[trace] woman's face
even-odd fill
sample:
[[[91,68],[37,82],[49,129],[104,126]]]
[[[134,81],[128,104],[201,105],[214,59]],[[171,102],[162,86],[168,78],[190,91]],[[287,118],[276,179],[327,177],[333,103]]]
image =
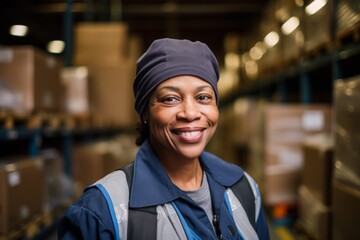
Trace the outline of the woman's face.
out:
[[[149,107],[149,111],[146,120],[148,121],[150,132],[149,138],[154,149],[160,159],[176,158],[187,159],[197,159],[215,132],[218,120],[219,114],[214,91],[210,84],[194,76],[179,76],[169,79],[157,86],[150,98]]]

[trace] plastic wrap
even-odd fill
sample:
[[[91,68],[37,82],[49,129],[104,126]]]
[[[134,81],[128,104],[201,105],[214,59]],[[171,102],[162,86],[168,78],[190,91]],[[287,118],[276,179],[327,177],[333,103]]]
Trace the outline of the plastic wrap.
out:
[[[360,117],[360,76],[356,76],[345,80],[337,80],[335,88],[335,119],[336,123],[335,128],[335,178],[352,184],[360,187],[360,131],[360,127],[359,123]]]
[[[358,1],[359,0],[344,0],[342,1],[338,1],[338,4],[336,12],[336,29],[337,33],[341,34],[356,26],[356,25],[360,23],[360,5]]]

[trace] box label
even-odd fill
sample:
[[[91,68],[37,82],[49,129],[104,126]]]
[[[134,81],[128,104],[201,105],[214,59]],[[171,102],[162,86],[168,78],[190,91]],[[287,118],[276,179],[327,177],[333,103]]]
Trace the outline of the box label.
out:
[[[19,172],[18,171],[15,171],[8,173],[8,183],[10,187],[14,187],[20,184],[21,180],[21,177]]]

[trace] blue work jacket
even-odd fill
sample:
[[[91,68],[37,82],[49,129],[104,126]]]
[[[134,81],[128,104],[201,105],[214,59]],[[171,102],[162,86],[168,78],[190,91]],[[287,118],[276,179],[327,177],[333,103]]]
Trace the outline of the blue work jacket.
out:
[[[129,199],[129,207],[134,208],[139,208],[151,206],[155,206],[167,203],[174,203],[184,218],[189,228],[201,239],[217,239],[212,224],[207,216],[206,212],[187,196],[188,195],[173,184],[153,151],[147,140],[140,148],[136,156],[134,164],[134,172],[132,186]],[[58,230],[58,235],[59,239],[116,239],[114,227],[105,198],[98,188],[90,188],[86,190],[81,198],[69,208],[60,222]],[[207,175],[211,195],[214,214],[219,215],[219,226],[223,239],[242,239],[241,234],[237,231],[233,231],[237,228],[231,213],[227,210],[224,195],[226,189],[235,184],[240,178],[244,177],[244,172],[240,167],[229,163],[207,152],[203,152],[199,158],[203,169]],[[260,240],[265,240],[269,239],[268,229],[264,213],[262,209],[257,217],[255,230]]]

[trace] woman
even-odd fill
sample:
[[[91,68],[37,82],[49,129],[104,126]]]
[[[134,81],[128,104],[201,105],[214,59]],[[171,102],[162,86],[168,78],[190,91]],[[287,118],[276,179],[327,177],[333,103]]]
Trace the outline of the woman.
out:
[[[219,77],[218,63],[210,49],[204,43],[173,39],[160,39],[155,41],[138,61],[134,84],[135,106],[141,121],[140,135],[136,143],[141,146],[130,170],[116,171],[87,189],[79,201],[70,207],[59,226],[59,239],[269,239],[268,230],[256,184],[240,167],[230,164],[204,151],[216,129],[219,116],[218,106],[219,98],[217,84]],[[148,212],[155,213],[153,219]]]

